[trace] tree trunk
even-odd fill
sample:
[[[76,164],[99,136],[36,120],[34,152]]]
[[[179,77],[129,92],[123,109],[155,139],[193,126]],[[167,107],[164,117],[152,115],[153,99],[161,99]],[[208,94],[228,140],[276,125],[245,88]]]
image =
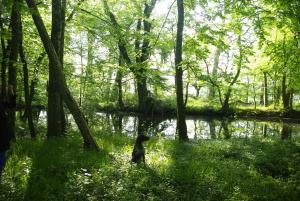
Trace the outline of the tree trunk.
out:
[[[242,55],[241,38],[241,34],[240,36],[239,34],[237,43],[239,48],[239,58],[237,66],[237,71],[234,78],[233,79],[230,83],[226,92],[225,95],[221,110],[226,113],[229,109],[229,98],[230,100],[233,85],[236,83],[240,74],[242,66]]]
[[[216,125],[214,121],[214,120],[211,119],[208,121],[210,133],[211,139],[216,139]]]
[[[118,105],[120,109],[123,109],[124,107],[123,99],[122,84],[122,79],[123,75],[122,74],[122,70],[120,69],[118,69],[116,77],[116,81],[118,93]],[[120,54],[119,56],[119,68],[122,68],[123,64],[122,58]]]
[[[66,23],[65,18],[66,4],[66,0],[60,0],[62,1],[61,12],[61,39],[59,47],[59,56],[63,69],[64,59],[64,45],[65,39],[64,41],[65,33],[65,27]],[[62,133],[64,133],[66,129],[66,118],[65,114],[63,101],[61,97],[60,102],[60,109],[61,125]]]
[[[221,50],[218,48],[217,48],[214,54],[214,64],[212,72],[212,79],[215,79],[215,76],[217,76],[217,72],[219,64],[220,54],[221,56]],[[216,91],[215,86],[212,84],[210,84],[209,89],[209,99],[211,100],[215,99]]]
[[[6,90],[7,86],[6,79],[6,75],[7,65],[9,57],[10,47],[10,42],[9,40],[7,46],[6,46],[4,37],[2,33],[1,35],[1,44],[2,54],[1,71],[1,93],[0,98],[3,99],[6,97]],[[0,14],[0,32],[3,33],[4,30],[3,25],[2,17]]]
[[[267,77],[267,73],[265,72],[263,73],[264,77],[264,106],[267,107],[269,103],[268,102],[268,88]]]
[[[58,76],[54,66],[55,65],[54,61],[49,59],[49,75],[48,96],[48,100],[47,123],[47,137],[58,136],[63,135],[61,113],[61,96],[59,92],[59,82],[57,79]],[[61,43],[62,29],[61,8],[62,10],[61,0],[52,0],[52,18],[51,37],[51,41],[56,52],[59,58],[61,65]]]
[[[34,127],[32,115],[32,108],[30,99],[29,82],[29,77],[27,61],[24,53],[23,42],[23,33],[22,24],[20,24],[20,31],[21,37],[19,49],[20,58],[23,64],[23,81],[24,87],[25,105],[26,116],[28,123],[28,125],[30,133],[32,139],[36,137],[35,127]]]
[[[141,46],[138,38],[135,42],[136,54],[136,65],[133,67],[132,62],[128,54],[126,46],[124,39],[119,31],[120,27],[113,13],[110,11],[107,0],[103,1],[106,12],[115,28],[117,33],[119,51],[130,70],[134,74],[136,81],[138,96],[138,105],[140,113],[147,113],[152,106],[148,102],[148,98],[147,81],[146,77],[147,69],[147,61],[150,55],[149,51],[150,49],[150,44],[149,35],[151,28],[151,23],[149,22],[149,18],[152,12],[157,0],[151,0],[150,4],[146,3],[145,2],[145,6],[143,14],[144,19],[143,20],[144,31],[143,42]],[[137,28],[138,32],[141,28],[141,19],[138,20]],[[140,57],[138,57],[140,53]]]
[[[188,101],[189,87],[189,81],[188,81],[185,88],[185,96],[184,103],[184,107],[186,107]]]
[[[47,53],[49,58],[55,65],[51,66],[54,70],[58,76],[57,78],[59,85],[59,91],[63,99],[74,118],[84,140],[85,147],[90,149],[99,150],[99,148],[91,134],[84,116],[75,100],[72,96],[67,86],[64,76],[62,68],[62,64],[61,64],[58,56],[54,48],[41,17],[37,8],[34,0],[26,0],[28,6],[32,13],[32,17],[37,28],[45,49]]]
[[[290,89],[289,94],[289,106],[290,110],[293,110],[293,104],[294,100],[293,102],[294,94],[294,90],[292,89]]]
[[[11,28],[12,32],[11,49],[9,58],[8,79],[8,85],[13,87],[13,91],[16,92],[17,82],[16,83],[17,74],[16,63],[18,59],[19,48],[20,44],[21,36],[20,32],[21,20],[21,16],[19,10],[20,10],[19,5],[20,4],[19,0],[13,0],[12,12],[11,19]],[[15,126],[16,114],[14,109],[11,109],[9,113],[9,123],[8,128],[9,126],[9,132],[12,136],[12,139],[15,139]]]
[[[291,138],[292,131],[292,127],[286,124],[283,124],[283,126],[281,132],[281,138],[283,139],[287,139]]]
[[[287,74],[283,73],[282,78],[282,87],[281,85],[282,98],[284,110],[287,111],[290,109],[289,106],[289,97],[287,91],[286,79],[286,75]]]
[[[267,137],[267,135],[268,131],[267,133],[268,128],[267,124],[263,124],[262,129],[263,137]]]
[[[176,72],[175,79],[176,91],[177,113],[177,130],[176,128],[180,140],[188,140],[187,129],[186,123],[185,120],[185,110],[183,96],[183,82],[182,78],[183,74],[182,65],[182,45],[183,39],[184,17],[184,9],[183,0],[177,0],[178,15],[177,30],[176,42],[175,55],[175,68]]]
[[[231,137],[231,135],[229,131],[228,126],[229,123],[227,119],[225,119],[221,121],[221,126],[223,129],[224,133],[222,134],[224,134],[224,138],[226,139],[230,139]]]
[[[261,86],[260,100],[260,105],[264,105],[264,83],[262,83]]]

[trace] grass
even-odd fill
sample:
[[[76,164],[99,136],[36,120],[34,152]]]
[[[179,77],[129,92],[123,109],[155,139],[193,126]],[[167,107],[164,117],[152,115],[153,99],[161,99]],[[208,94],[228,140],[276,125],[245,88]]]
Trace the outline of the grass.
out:
[[[48,140],[38,139],[34,141],[23,139],[14,144],[0,184],[0,200],[7,201],[18,201],[22,200],[39,201],[46,201],[106,200],[223,200],[297,200],[300,196],[300,140],[296,137],[290,140],[283,141],[278,138],[261,138],[221,140],[211,140],[193,141],[186,143],[154,137],[146,144],[147,153],[146,158],[147,165],[134,165],[129,162],[133,145],[135,139],[120,135],[112,134],[103,131],[98,133],[97,142],[105,150],[100,153],[82,150],[81,140],[75,132],[69,133],[68,138],[57,138]]]

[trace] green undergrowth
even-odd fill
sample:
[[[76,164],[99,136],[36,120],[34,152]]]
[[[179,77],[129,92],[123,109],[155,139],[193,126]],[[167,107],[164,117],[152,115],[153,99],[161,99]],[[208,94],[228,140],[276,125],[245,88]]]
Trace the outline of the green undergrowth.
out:
[[[263,200],[297,200],[300,196],[300,146],[299,139],[294,138],[290,140],[282,141],[277,138],[271,138],[265,139],[261,138],[220,140],[205,140],[196,142],[182,143],[175,140],[170,140],[152,137],[146,144],[146,165],[135,165],[130,163],[131,152],[133,147],[134,139],[123,135],[113,135],[101,133],[97,136],[97,141],[101,148],[101,152],[86,151],[82,149],[81,141],[78,134],[74,133],[66,138],[59,138],[47,140],[39,139],[34,141],[23,139],[14,144],[9,154],[9,158],[0,185],[0,200],[6,201],[15,200],[46,201],[50,200],[57,201],[64,200],[71,201],[92,200],[182,200]]]

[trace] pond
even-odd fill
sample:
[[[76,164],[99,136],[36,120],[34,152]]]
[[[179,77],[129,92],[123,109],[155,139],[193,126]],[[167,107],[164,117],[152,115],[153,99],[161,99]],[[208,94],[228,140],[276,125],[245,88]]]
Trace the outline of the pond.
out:
[[[220,139],[239,138],[262,137],[275,137],[285,139],[292,138],[300,135],[300,124],[285,123],[279,122],[266,122],[255,120],[234,120],[225,118],[221,119],[217,119],[198,116],[187,116],[186,120],[188,137],[195,140],[202,139]],[[176,139],[176,118],[147,117],[116,113],[106,113],[100,112],[88,116],[89,125],[94,129],[105,129],[113,133],[121,133],[130,136],[135,136],[142,133],[151,136],[159,136],[171,139]]]

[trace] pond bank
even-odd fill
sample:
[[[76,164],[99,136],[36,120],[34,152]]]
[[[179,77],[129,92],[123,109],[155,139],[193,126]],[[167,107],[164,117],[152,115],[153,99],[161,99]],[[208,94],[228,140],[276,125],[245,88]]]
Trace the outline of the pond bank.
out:
[[[236,119],[255,120],[279,122],[300,124],[300,111],[293,110],[288,112],[282,111],[277,111],[253,109],[232,109],[226,112],[219,110],[221,109],[209,108],[198,108],[186,107],[186,115],[193,116],[205,116],[211,118],[223,118]],[[132,115],[140,115],[136,106],[126,106],[123,108],[116,107],[115,105],[107,105],[105,106],[97,105],[97,110],[105,112],[114,113],[118,112],[125,113]],[[176,117],[176,109],[171,107],[159,107],[161,108],[156,108],[150,112],[149,111],[149,116],[170,117]]]

